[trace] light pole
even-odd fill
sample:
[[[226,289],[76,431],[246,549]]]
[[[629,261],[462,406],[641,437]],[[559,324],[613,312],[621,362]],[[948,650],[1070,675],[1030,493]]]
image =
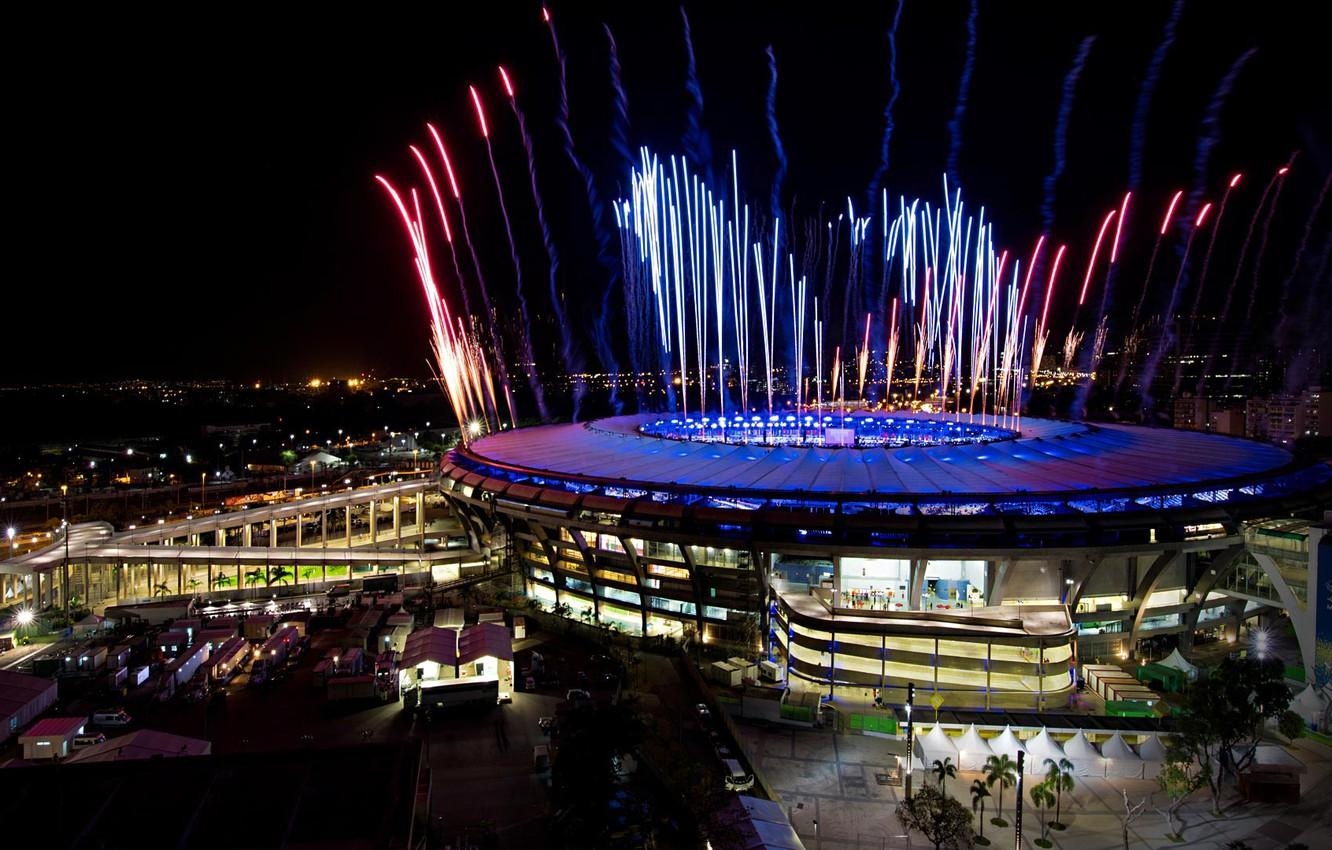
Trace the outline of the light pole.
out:
[[[62,598],[64,603],[66,628],[72,625],[70,621],[69,566],[69,538],[70,530],[68,516],[68,485],[61,484],[64,540],[64,557],[62,565]]]
[[[206,506],[206,479],[207,473],[205,471],[201,473],[201,490],[200,511],[202,512]]]
[[[9,545],[9,557],[13,558],[14,554],[15,544],[16,528],[12,526],[7,528],[7,534]]]
[[[315,474],[317,461],[311,459],[310,463],[311,475],[311,482],[310,489],[312,493],[314,491],[315,479]]]
[[[905,708],[907,716],[907,760],[905,782],[905,795],[907,800],[911,800],[912,790],[912,773],[914,749],[913,721],[914,683],[908,683],[907,690],[907,700]]]

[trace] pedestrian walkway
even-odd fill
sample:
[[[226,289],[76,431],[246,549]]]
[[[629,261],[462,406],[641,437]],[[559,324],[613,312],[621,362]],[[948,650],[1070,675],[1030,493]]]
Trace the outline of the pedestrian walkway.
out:
[[[1241,839],[1253,850],[1284,850],[1291,843],[1303,843],[1312,850],[1332,846],[1332,749],[1314,741],[1298,740],[1290,750],[1309,768],[1302,778],[1302,802],[1294,806],[1243,803],[1229,787],[1223,797],[1224,815],[1213,816],[1209,794],[1199,791],[1183,806],[1184,842],[1174,844],[1165,838],[1166,824],[1152,806],[1163,804],[1156,781],[1077,777],[1074,791],[1062,800],[1061,819],[1069,828],[1048,836],[1059,850],[1121,850],[1125,791],[1132,803],[1149,800],[1143,814],[1129,827],[1130,848],[1178,847],[1193,850],[1225,850],[1227,843]],[[885,768],[893,763],[892,741],[871,737],[836,734],[830,731],[739,726],[742,748],[777,793],[799,835],[810,850],[875,850],[930,846],[921,835],[905,836],[894,813],[906,790],[901,786],[883,784]],[[1013,847],[1013,829],[990,825],[998,804],[998,788],[987,802],[985,833],[995,847]],[[956,778],[947,780],[945,791],[972,811],[969,787],[983,773],[959,770]],[[1024,798],[1024,845],[1039,837],[1039,813]],[[917,762],[912,781],[915,788],[935,781],[932,772]],[[1013,822],[1015,788],[1003,791],[1004,819]]]

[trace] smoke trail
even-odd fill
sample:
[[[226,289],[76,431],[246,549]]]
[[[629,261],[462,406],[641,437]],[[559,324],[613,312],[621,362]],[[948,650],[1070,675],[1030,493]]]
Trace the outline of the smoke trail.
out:
[[[1064,80],[1055,135],[1053,169],[1044,181],[1044,195],[1041,212],[1043,232],[1051,232],[1054,219],[1054,206],[1057,183],[1064,170],[1068,120],[1071,112],[1077,83],[1091,49],[1096,40],[1096,35],[1083,38],[1071,67]]]
[[[775,107],[778,77],[776,59],[770,44],[766,49],[770,74],[770,82],[767,94],[766,106],[768,126],[777,160],[777,166],[773,179],[770,203],[770,212],[774,221],[780,220],[780,196],[781,188],[787,168],[787,160],[779,133]]]
[[[1152,96],[1158,81],[1165,58],[1175,39],[1175,31],[1186,1],[1176,0],[1162,33],[1161,39],[1153,53],[1140,88],[1132,125],[1129,178],[1129,190],[1136,190],[1141,182],[1142,174],[1143,150],[1145,145],[1146,127]]]
[[[607,275],[606,290],[603,294],[603,306],[609,296],[608,291],[615,287],[619,273],[619,264],[612,251],[593,174],[577,155],[569,121],[569,104],[567,84],[567,57],[560,46],[553,19],[548,10],[543,8],[543,18],[547,24],[556,58],[559,95],[559,106],[556,123],[563,139],[565,153],[583,180],[597,238],[599,262]],[[618,396],[618,378],[619,367],[607,335],[608,312],[604,308],[594,323],[593,341],[604,369],[617,376],[611,383],[611,402],[617,414],[622,410]],[[587,391],[585,379],[579,376],[574,382],[574,421],[578,419],[582,403]],[[556,299],[552,274],[552,300]]]
[[[875,195],[880,188],[889,167],[891,137],[895,127],[893,115],[893,110],[900,93],[900,85],[896,72],[897,53],[896,36],[905,0],[898,0],[894,14],[892,24],[888,32],[889,60],[889,77],[891,92],[884,110],[884,129],[881,144],[881,157],[880,164],[867,189],[867,209],[872,209]]]
[[[1276,177],[1277,181],[1271,204],[1263,221],[1258,250],[1256,254],[1252,274],[1248,303],[1244,316],[1248,317],[1253,315],[1255,307],[1261,270],[1267,247],[1270,228],[1284,185],[1284,176],[1288,173],[1289,165],[1279,169]],[[1239,356],[1241,343],[1244,338],[1243,334],[1237,333],[1229,364],[1225,392],[1229,392],[1232,380],[1239,368],[1237,361]]]
[[[978,0],[971,0],[967,23],[968,36],[965,59],[953,116],[948,125],[950,136],[950,144],[946,168],[946,173],[950,185],[957,186],[959,182],[957,175],[957,161],[960,150],[964,116],[966,110],[969,87],[975,59],[977,32]]]
[[[686,74],[686,90],[690,97],[688,116],[688,128],[683,141],[686,152],[696,168],[702,173],[706,185],[713,186],[712,159],[709,136],[703,125],[703,93],[698,79],[695,56],[689,19],[682,5],[680,10],[683,26],[683,36],[687,59]]]
[[[1276,340],[1285,340],[1292,317],[1288,314],[1287,309],[1291,284],[1300,266],[1316,221],[1332,184],[1332,171],[1325,180],[1315,201],[1305,225],[1299,244],[1293,258],[1290,271],[1283,282],[1278,310],[1279,321],[1277,325]]]
[[[1257,48],[1250,48],[1238,57],[1220,81],[1205,112],[1200,131],[1194,164],[1194,182],[1189,195],[1186,212],[1190,217],[1197,213],[1204,194],[1211,151],[1215,145],[1219,134],[1219,125],[1221,112],[1234,83],[1248,61],[1257,52]]]
[[[1328,292],[1326,286],[1320,286],[1320,282],[1326,283],[1329,262],[1332,258],[1332,239],[1325,239],[1325,246],[1318,264],[1310,281],[1303,312],[1303,328],[1300,337],[1301,344],[1295,358],[1287,370],[1285,386],[1287,393],[1297,393],[1305,388],[1311,377],[1320,375],[1326,362],[1330,331],[1326,318]]]
[[[1235,265],[1231,282],[1227,288],[1221,311],[1213,333],[1207,358],[1194,391],[1196,395],[1202,395],[1207,378],[1211,373],[1219,347],[1220,339],[1226,324],[1234,294],[1248,255],[1256,225],[1266,206],[1267,201],[1282,173],[1278,171],[1273,174],[1260,197],[1252,216]]]
[[[630,126],[628,98],[622,84],[621,71],[617,45],[609,25],[603,25],[608,42],[609,56],[609,69],[611,80],[613,99],[613,107],[610,134],[612,146],[621,159],[620,168],[625,171],[632,169],[635,163],[634,156],[630,148],[628,139]]]
[[[1196,235],[1203,226],[1213,205],[1209,203],[1203,206],[1196,219],[1192,221],[1185,243],[1182,257],[1166,308],[1161,315],[1161,330],[1157,342],[1145,363],[1140,385],[1140,396],[1143,410],[1145,414],[1152,412],[1154,401],[1151,391],[1151,387],[1161,360],[1165,353],[1173,346],[1175,339],[1175,312],[1181,287],[1188,265],[1191,248]]]

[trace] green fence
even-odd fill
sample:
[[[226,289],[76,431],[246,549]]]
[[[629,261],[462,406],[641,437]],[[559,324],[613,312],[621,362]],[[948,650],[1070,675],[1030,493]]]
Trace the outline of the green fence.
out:
[[[855,731],[874,732],[888,734],[898,734],[897,718],[891,714],[873,714],[869,715],[857,714],[850,714],[850,728]]]
[[[809,723],[813,723],[813,712],[809,707],[797,705],[782,704],[780,707],[780,717],[783,719]]]
[[[1107,715],[1122,717],[1155,717],[1156,715],[1151,705],[1144,701],[1124,700],[1122,701],[1106,701],[1105,706]]]

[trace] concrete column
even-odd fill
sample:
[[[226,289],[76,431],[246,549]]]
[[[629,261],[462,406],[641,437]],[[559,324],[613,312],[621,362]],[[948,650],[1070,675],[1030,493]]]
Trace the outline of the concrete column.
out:
[[[320,514],[320,539],[322,547],[327,547],[328,539],[328,511],[325,507]]]
[[[278,526],[276,518],[270,518],[269,523],[268,545],[270,548],[277,545]]]
[[[299,513],[295,516],[296,530],[295,547],[300,548],[303,544],[303,514]]]
[[[350,548],[352,544],[352,509],[350,504],[345,507],[345,547]]]
[[[424,491],[420,491],[415,494],[416,526],[417,533],[423,537],[426,530],[426,526],[424,514]]]
[[[401,545],[402,535],[401,512],[401,497],[398,495],[394,495],[392,505],[392,516],[393,530],[397,543]]]
[[[369,526],[372,545],[377,544],[378,534],[377,524],[378,520],[378,500],[372,496],[369,507]]]
[[[926,568],[926,559],[914,558],[911,562],[911,568],[909,588],[908,610],[919,610],[921,595],[923,591]]]
[[[253,528],[252,524],[247,522],[243,527],[242,536],[242,546],[247,547],[251,547],[253,544]]]
[[[196,547],[201,545],[200,542],[200,535],[197,533],[191,533],[188,538],[188,545]]]

